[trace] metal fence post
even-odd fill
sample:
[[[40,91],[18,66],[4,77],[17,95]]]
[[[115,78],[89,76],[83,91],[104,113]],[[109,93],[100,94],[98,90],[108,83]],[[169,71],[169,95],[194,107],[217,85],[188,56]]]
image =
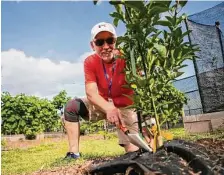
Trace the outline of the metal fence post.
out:
[[[217,33],[219,38],[221,50],[223,61],[223,68],[224,66],[224,50],[222,40],[220,27],[220,23],[218,20],[216,23],[215,21],[216,30],[217,28]]]

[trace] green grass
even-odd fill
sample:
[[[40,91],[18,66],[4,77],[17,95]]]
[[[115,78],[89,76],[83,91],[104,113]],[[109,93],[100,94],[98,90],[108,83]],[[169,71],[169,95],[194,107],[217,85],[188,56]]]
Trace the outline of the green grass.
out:
[[[120,156],[118,155],[124,154],[124,149],[117,145],[118,141],[116,137],[108,140],[82,140],[80,144],[80,150],[82,154],[82,158],[76,161],[67,161],[63,160],[64,156],[67,151],[68,145],[67,140],[62,140],[59,142],[53,142],[42,144],[41,145],[26,149],[16,149],[8,151],[2,151],[2,175],[16,174],[20,174],[29,173],[40,170],[52,169],[54,167],[58,167],[65,166],[73,164],[83,164],[84,162],[93,158],[98,158]],[[203,138],[224,138],[224,131],[219,131],[214,133],[200,134],[196,134],[192,135],[186,134],[183,128],[169,129],[173,134],[175,138],[187,140],[195,140]]]
[[[178,139],[189,140],[194,141],[200,139],[207,138],[220,139],[224,139],[224,131],[222,130],[218,130],[214,132],[208,133],[192,134],[185,133],[185,132],[184,128],[176,128],[168,130],[172,133],[173,133],[174,139]]]
[[[30,173],[38,170],[45,169],[50,169],[53,167],[57,167],[64,166],[72,164],[81,164],[85,161],[94,158],[111,157],[120,155],[124,153],[123,149],[116,144],[118,143],[117,139],[112,139],[110,140],[86,140],[82,141],[80,145],[80,149],[82,154],[82,158],[77,161],[70,161],[63,160],[64,156],[67,151],[67,141],[63,140],[61,142],[44,144],[23,150],[21,149],[16,149],[2,152],[2,174],[6,175],[9,174],[19,174]]]

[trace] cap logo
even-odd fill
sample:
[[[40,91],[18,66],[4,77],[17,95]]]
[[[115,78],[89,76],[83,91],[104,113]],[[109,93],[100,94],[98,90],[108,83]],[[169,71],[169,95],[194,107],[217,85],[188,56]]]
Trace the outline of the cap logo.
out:
[[[98,26],[99,28],[104,27],[106,27],[106,25],[104,24],[102,24]]]

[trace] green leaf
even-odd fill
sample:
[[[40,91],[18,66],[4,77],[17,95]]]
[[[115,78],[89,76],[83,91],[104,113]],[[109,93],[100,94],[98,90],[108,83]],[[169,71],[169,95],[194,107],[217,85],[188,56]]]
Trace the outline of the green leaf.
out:
[[[137,30],[138,32],[139,28],[139,24],[134,24],[128,23],[130,24],[126,24],[126,28],[131,31],[135,31],[135,34]],[[133,36],[130,38],[133,39]]]
[[[171,26],[175,26],[175,21],[174,17],[169,16],[165,16],[165,18],[173,25]]]
[[[177,67],[179,69],[189,66],[185,64],[186,65],[181,65]]]
[[[155,45],[154,43],[154,46],[157,50],[158,52],[163,58],[166,57],[166,47],[160,44],[160,45],[156,43]]]
[[[131,62],[132,72],[135,76],[136,74],[136,65],[134,55],[134,48],[132,48],[130,52]]]
[[[184,7],[188,1],[186,0],[181,0],[179,1],[178,1],[182,8],[183,7]]]
[[[152,50],[152,48],[150,49],[148,49],[147,55],[147,59],[149,63],[148,66],[149,72],[150,72],[152,68],[152,64],[153,65],[156,58],[155,56],[151,54]]]
[[[158,25],[164,26],[168,26],[168,27],[173,25],[168,21],[162,20],[158,21],[155,23]]]
[[[143,12],[145,9],[143,1],[125,1],[124,5],[139,11]]]
[[[117,28],[119,20],[118,18],[114,18],[113,22],[114,26],[116,26]]]
[[[155,83],[155,81],[152,77],[149,82],[150,86],[151,90],[152,89]]]
[[[112,0],[108,2],[112,5],[115,5],[124,4],[124,2],[119,0]]]
[[[129,43],[127,42],[129,42],[129,38],[126,36],[119,36],[117,39],[117,43],[118,45],[122,43],[123,42]]]
[[[139,78],[138,83],[140,87],[145,87],[147,83],[145,80],[146,79],[140,79]]]
[[[19,123],[21,127],[22,125],[22,127],[26,125],[26,122],[23,120],[22,119]]]
[[[175,36],[176,41],[181,39],[182,37],[182,32],[181,27],[178,27],[173,31]]]
[[[156,16],[154,15],[158,14],[168,11],[169,8],[165,7],[156,6],[151,9],[150,10],[148,16],[149,17],[151,17],[149,18]]]
[[[167,1],[161,0],[154,0],[156,1],[152,1],[153,5],[159,6],[162,7],[169,7],[172,1],[170,0],[165,0]]]
[[[6,120],[10,122],[15,122],[16,120],[15,115],[13,115]]]
[[[176,75],[175,79],[176,78],[184,74],[184,72],[177,72]]]
[[[158,87],[156,88],[159,93],[160,90],[161,92],[164,86],[164,84],[160,84],[156,86]]]
[[[187,31],[182,34],[182,35],[181,39],[185,38],[184,37],[189,35],[192,31],[193,30],[189,30]]]
[[[119,5],[114,5],[114,6],[116,9],[118,13],[123,15],[122,6],[121,4],[117,4]]]
[[[17,126],[17,123],[13,123],[11,127],[12,127],[13,130],[15,130]]]
[[[166,101],[157,105],[158,109],[161,107],[164,107],[164,109],[168,109],[169,104],[170,104],[174,103],[169,101],[166,102]]]
[[[123,17],[120,13],[116,12],[114,12],[109,15],[112,17],[117,18],[123,21]]]

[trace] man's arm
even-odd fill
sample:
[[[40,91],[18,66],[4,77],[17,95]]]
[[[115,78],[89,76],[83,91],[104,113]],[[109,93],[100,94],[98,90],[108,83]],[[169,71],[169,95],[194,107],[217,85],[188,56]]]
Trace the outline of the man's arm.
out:
[[[89,101],[98,107],[103,111],[106,113],[108,113],[106,112],[115,108],[115,106],[111,103],[110,103],[103,98],[103,97],[98,94],[97,89],[98,91],[97,84],[94,82],[90,82],[92,83],[87,83],[85,86],[87,98]]]
[[[108,102],[102,97],[98,94],[97,90],[98,90],[97,86],[95,82],[90,82],[92,83],[88,83],[85,85],[86,89],[86,93],[88,100],[94,104],[94,105],[98,106],[101,110],[105,112],[107,120],[112,123],[115,123],[116,126],[119,126],[121,121],[121,114],[118,108],[116,108],[113,104]]]
[[[87,98],[90,102],[100,108],[105,113],[112,108],[115,108],[114,105],[108,102],[102,97],[98,94],[98,88],[96,82],[96,71],[94,65],[94,60],[92,57],[88,57],[84,62],[85,81],[85,87]]]
[[[114,104],[107,102],[103,97],[98,94],[98,88],[96,82],[96,73],[94,67],[93,67],[94,65],[91,59],[91,57],[89,58],[87,58],[84,62],[85,81],[85,87],[87,99],[93,104],[100,108],[103,112],[105,112],[107,120],[112,123],[114,123],[119,126],[119,122],[121,118],[121,115],[119,109],[117,109],[114,105]]]

